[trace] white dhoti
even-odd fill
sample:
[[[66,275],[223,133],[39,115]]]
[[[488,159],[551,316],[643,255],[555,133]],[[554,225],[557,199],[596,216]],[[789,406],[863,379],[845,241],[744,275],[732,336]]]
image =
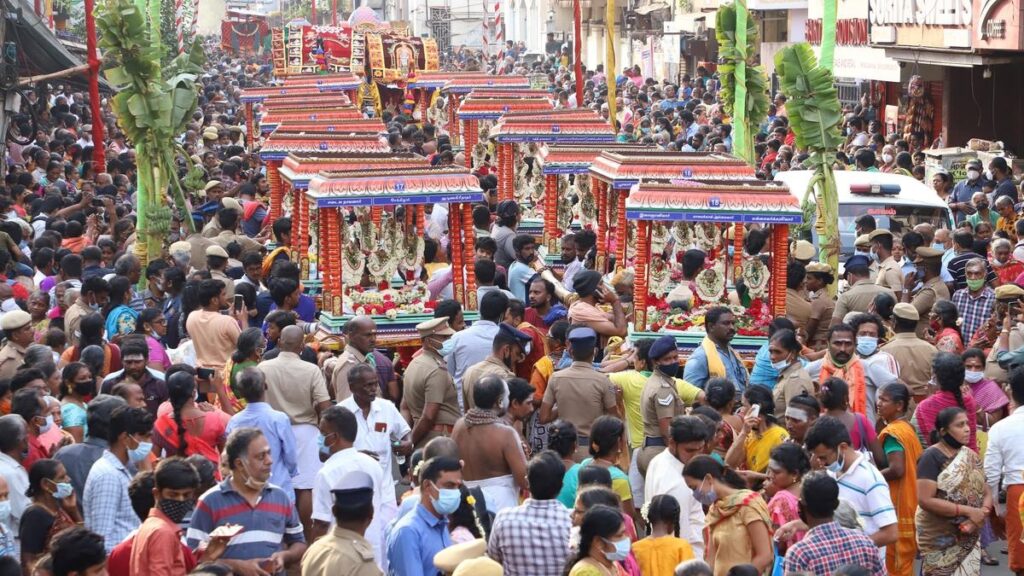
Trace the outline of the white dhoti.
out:
[[[514,507],[519,505],[519,492],[512,474],[480,480],[463,482],[467,488],[480,488],[484,495],[488,512],[495,514],[506,508]]]
[[[316,426],[309,424],[293,424],[292,429],[295,437],[297,453],[296,457],[298,474],[292,478],[293,488],[298,489],[312,489],[318,472],[322,466],[319,456],[319,447],[317,439],[320,431]]]

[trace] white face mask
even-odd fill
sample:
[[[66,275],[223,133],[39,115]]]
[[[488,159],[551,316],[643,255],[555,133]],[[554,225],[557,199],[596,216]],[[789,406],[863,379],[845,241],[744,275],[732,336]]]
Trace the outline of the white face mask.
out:
[[[968,170],[967,172],[967,176],[969,180],[976,180],[981,177],[981,172],[977,170]]]
[[[894,157],[890,154],[883,154],[882,157],[883,162],[887,164],[892,162]]]

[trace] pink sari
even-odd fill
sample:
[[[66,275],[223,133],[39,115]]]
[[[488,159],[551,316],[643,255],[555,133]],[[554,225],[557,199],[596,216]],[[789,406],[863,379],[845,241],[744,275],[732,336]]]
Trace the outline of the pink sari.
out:
[[[798,505],[799,499],[788,490],[780,490],[771,499],[768,504],[768,509],[772,524],[773,531],[778,529],[783,525],[793,520],[800,519]],[[801,540],[805,536],[806,531],[799,531],[791,539],[784,541],[779,541],[779,554],[784,554],[793,545]]]

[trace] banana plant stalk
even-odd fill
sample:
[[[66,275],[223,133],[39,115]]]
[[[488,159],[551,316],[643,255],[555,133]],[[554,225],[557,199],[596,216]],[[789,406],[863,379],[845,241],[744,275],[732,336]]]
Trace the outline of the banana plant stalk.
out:
[[[726,113],[732,117],[733,152],[752,165],[757,161],[754,157],[753,138],[767,114],[769,105],[767,77],[762,66],[755,64],[755,55],[759,44],[757,23],[747,9],[744,0],[719,6],[716,16],[716,38],[719,44],[719,74],[721,85],[720,94]]]
[[[775,55],[776,72],[779,76],[781,90],[788,97],[787,108],[797,148],[808,152],[809,156],[804,164],[814,172],[804,197],[804,214],[816,209],[815,229],[819,237],[819,259],[837,271],[840,244],[838,226],[838,195],[833,169],[838,148],[843,144],[843,138],[839,128],[843,116],[831,70],[819,64],[810,46],[804,42],[786,47]],[[831,294],[835,294],[836,286],[834,282],[829,288]],[[809,203],[813,194],[814,206]]]

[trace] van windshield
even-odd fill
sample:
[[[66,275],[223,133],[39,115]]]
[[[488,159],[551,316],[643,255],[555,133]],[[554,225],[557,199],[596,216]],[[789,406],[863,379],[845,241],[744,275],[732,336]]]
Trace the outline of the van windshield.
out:
[[[923,223],[929,223],[939,228],[950,228],[949,213],[946,207],[925,207],[905,205],[880,204],[841,204],[839,208],[839,227],[841,239],[841,260],[845,260],[854,253],[855,232],[855,220],[865,213],[874,216],[878,229],[887,229],[897,236],[911,230],[917,225]]]

